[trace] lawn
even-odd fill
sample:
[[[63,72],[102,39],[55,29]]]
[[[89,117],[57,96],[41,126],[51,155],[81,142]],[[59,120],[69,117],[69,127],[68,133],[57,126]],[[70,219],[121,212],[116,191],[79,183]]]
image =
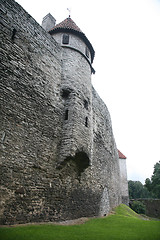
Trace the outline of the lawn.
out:
[[[0,239],[3,240],[160,240],[160,221],[148,220],[144,220],[138,215],[129,208],[123,204],[115,209],[115,213],[103,218],[98,218],[92,219],[81,225],[63,226],[50,224],[40,225],[32,225],[13,227],[9,227],[0,228]]]

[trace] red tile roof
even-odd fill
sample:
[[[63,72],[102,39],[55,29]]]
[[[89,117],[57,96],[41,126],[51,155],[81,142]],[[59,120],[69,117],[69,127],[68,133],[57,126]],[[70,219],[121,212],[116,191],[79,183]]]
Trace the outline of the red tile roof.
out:
[[[94,58],[95,52],[93,48],[93,47],[90,42],[85,35],[72,19],[69,17],[65,19],[65,20],[58,24],[50,30],[49,31],[49,32],[52,36],[54,33],[63,32],[69,32],[74,34],[80,37],[85,43],[90,50],[91,54],[91,63],[92,63]]]
[[[61,28],[65,29],[69,29],[77,31],[82,33],[81,29],[77,26],[75,22],[69,17],[67,18],[63,21],[55,26],[55,27],[50,30],[51,31],[57,29],[63,29]]]
[[[126,158],[118,149],[118,154],[120,159],[126,159]]]

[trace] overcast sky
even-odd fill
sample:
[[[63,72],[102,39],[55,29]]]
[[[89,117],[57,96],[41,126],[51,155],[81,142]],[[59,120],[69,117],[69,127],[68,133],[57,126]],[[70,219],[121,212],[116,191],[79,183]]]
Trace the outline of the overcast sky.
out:
[[[118,148],[127,158],[128,179],[144,182],[147,177],[151,178],[154,164],[160,160],[160,62],[160,0],[101,0],[97,1],[89,0],[83,0],[79,1],[73,0],[17,0],[26,11],[41,25],[42,18],[50,12],[56,19],[58,23],[68,17],[68,13],[67,8],[71,8],[71,17],[85,34],[92,44],[95,50],[95,59],[93,65],[97,73],[92,76],[92,82],[95,88],[107,106],[111,115],[113,130],[116,142]]]

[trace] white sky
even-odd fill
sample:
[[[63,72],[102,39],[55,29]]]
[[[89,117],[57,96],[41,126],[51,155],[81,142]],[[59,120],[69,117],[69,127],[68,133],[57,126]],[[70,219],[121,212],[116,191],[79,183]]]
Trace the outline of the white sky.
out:
[[[58,23],[68,17],[68,13],[67,8],[71,8],[71,17],[85,34],[92,44],[96,52],[93,66],[96,70],[96,74],[92,76],[92,82],[95,88],[107,106],[111,115],[113,130],[116,142],[118,148],[127,158],[128,179],[141,181],[143,184],[147,177],[151,178],[154,164],[160,160],[160,105],[159,107],[160,99],[160,0],[101,0],[97,1],[89,0],[83,0],[79,1],[73,0],[16,0],[37,22],[41,24],[42,18],[50,12],[56,19]]]

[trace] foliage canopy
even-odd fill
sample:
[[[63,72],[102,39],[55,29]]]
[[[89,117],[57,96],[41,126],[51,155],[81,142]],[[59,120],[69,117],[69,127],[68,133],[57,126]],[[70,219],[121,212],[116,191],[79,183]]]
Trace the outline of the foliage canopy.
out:
[[[154,165],[154,169],[153,174],[151,178],[151,181],[148,177],[145,181],[145,185],[144,185],[148,190],[151,194],[153,196],[156,198],[160,198],[160,161],[158,162]]]
[[[144,198],[160,198],[160,161],[154,165],[154,169],[153,174],[151,178],[152,179],[147,178],[144,185],[139,181],[131,181],[133,180],[128,181],[129,194],[129,198],[131,199]]]
[[[129,198],[131,199],[144,198],[150,198],[151,196],[151,195],[147,188],[139,181],[135,181],[129,180],[131,181],[128,181],[129,194]]]

